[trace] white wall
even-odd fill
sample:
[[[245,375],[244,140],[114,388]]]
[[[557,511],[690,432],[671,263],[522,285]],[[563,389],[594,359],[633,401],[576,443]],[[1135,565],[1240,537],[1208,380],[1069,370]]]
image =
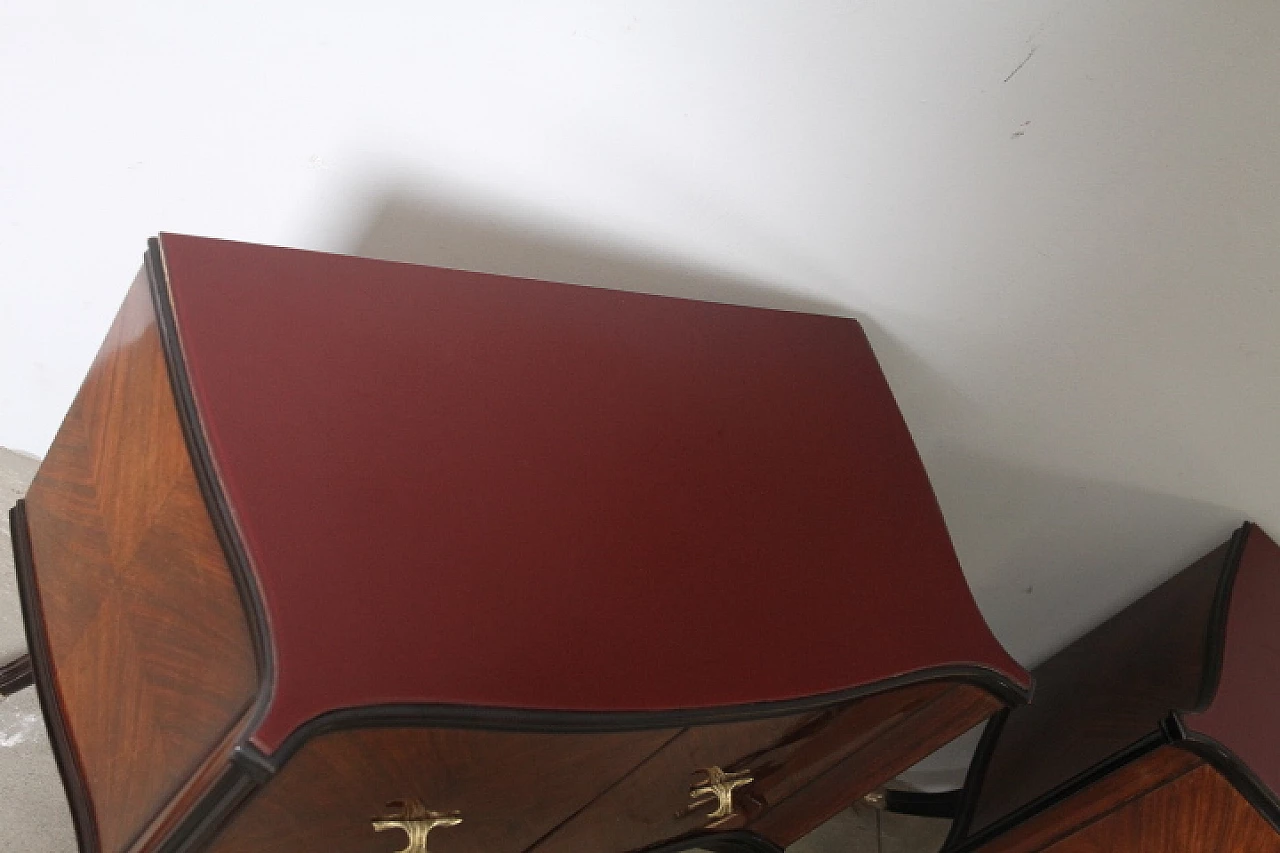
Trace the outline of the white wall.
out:
[[[759,304],[855,314],[866,321],[933,476],[970,581],[998,636],[1030,664],[1224,537],[1243,516],[1280,529],[1280,7],[1268,0],[1079,0],[1075,2],[566,2],[535,9],[532,3],[92,3],[81,0],[0,5],[0,444],[43,453],[140,260],[146,236],[168,230]]]

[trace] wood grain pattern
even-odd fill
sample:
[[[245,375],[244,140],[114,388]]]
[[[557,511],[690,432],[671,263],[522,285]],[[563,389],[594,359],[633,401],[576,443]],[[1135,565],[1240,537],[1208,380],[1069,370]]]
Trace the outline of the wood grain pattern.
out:
[[[351,729],[322,735],[306,743],[260,794],[246,804],[208,848],[209,853],[310,853],[330,850],[345,853],[390,853],[405,846],[403,833],[371,831],[370,820],[384,814],[389,801],[418,798],[431,810],[461,812],[463,824],[431,833],[432,853],[515,853],[526,849],[591,800],[608,782],[620,778],[670,741],[673,731],[580,735],[518,733],[416,728]]]
[[[1001,707],[1001,703],[984,690],[967,685],[950,685],[947,689],[917,707],[908,706],[854,742],[860,744],[830,769],[763,814],[747,827],[784,847],[796,841],[868,792],[885,783],[948,742],[974,727]]]
[[[145,276],[139,275],[26,498],[38,604],[47,630],[57,698],[72,742],[75,762],[86,780],[102,850],[123,851],[220,744],[256,692],[256,670],[247,622],[195,479],[175,409]]]
[[[323,734],[305,743],[258,795],[233,816],[207,850],[211,853],[289,853],[325,849],[354,853],[387,853],[404,845],[370,831],[369,822],[390,801],[414,797],[433,810],[461,812],[464,824],[431,836],[435,853],[497,853],[531,850],[543,853],[615,852],[638,850],[707,829],[710,808],[690,809],[689,790],[701,769],[749,770],[764,783],[757,792],[749,785],[734,796],[741,815],[715,827],[720,831],[747,828],[787,844],[997,708],[1000,702],[979,688],[936,683],[895,690],[836,709],[754,721],[618,734],[544,734],[420,728],[351,729]],[[767,796],[784,795],[781,804],[767,803]]]
[[[945,682],[934,682],[885,692],[826,711],[806,728],[813,730],[785,754],[771,755],[769,761],[756,765],[756,781],[747,791],[757,812],[763,812],[784,801],[847,758],[881,737],[892,737],[894,727],[903,723],[904,719],[950,690],[953,685]],[[865,791],[850,796],[851,801]]]
[[[1021,823],[979,848],[984,853],[1035,853],[1064,837],[1202,765],[1203,761],[1193,753],[1169,744],[1133,761],[1056,805]]]
[[[1212,609],[1228,549],[1225,544],[1034,669],[1036,701],[1012,714],[1002,730],[983,780],[970,831],[975,832],[1038,798],[1159,729],[1160,723],[1172,710],[1195,707],[1201,689]]]
[[[677,733],[663,749],[595,800],[589,807],[552,833],[535,848],[539,853],[578,853],[585,850],[602,851],[636,850],[708,827],[710,808],[689,811],[689,790],[699,771],[715,765],[729,772],[749,770],[784,757],[783,753],[796,748],[796,734],[803,734],[813,715],[800,715],[757,721],[688,728]],[[721,825],[722,829],[740,829],[746,820],[736,819]],[[741,796],[735,792],[735,802],[741,802]]]
[[[1043,849],[1048,853],[1226,853],[1280,853],[1280,835],[1241,795],[1228,781],[1211,766],[1203,765],[1151,793],[1134,801],[1075,833]]]

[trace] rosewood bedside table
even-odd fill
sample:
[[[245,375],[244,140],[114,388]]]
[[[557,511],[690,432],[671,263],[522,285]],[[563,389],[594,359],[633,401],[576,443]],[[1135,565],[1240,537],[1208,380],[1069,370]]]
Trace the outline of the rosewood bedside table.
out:
[[[1035,701],[1029,706],[1000,714],[988,725],[965,787],[961,813],[945,849],[951,853],[1032,853],[1093,853],[1103,851],[1136,853],[1280,853],[1280,656],[1280,548],[1256,526],[1244,525],[1232,539],[1037,668]]]
[[[776,851],[960,733],[1027,695],[1029,678],[992,638],[971,598],[921,462],[867,341],[854,321],[167,235],[157,240],[13,524],[34,672],[84,851],[419,853],[616,853],[660,846]]]

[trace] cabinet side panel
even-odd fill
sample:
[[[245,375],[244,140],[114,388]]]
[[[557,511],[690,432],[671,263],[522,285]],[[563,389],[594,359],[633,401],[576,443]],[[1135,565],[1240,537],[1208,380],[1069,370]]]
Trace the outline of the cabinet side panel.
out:
[[[1161,788],[1136,800],[1076,833],[1044,849],[1048,853],[1170,853],[1280,853],[1280,835],[1223,776],[1210,766],[1203,765]]]
[[[124,851],[235,725],[255,693],[257,677],[249,626],[192,470],[173,399],[145,274],[139,274],[27,497],[35,599],[46,631],[52,694],[66,723],[70,748],[83,775],[103,851]]]
[[[994,830],[1000,833],[986,843],[976,843],[961,849],[985,853],[1034,853],[1123,807],[1154,790],[1203,765],[1203,761],[1191,752],[1172,745],[1166,745],[1132,761],[1057,804],[1004,831]]]
[[[1280,751],[1280,734],[1276,725],[1280,710],[1280,593],[1280,547],[1259,528],[1251,526],[1233,588],[1225,630],[1225,640],[1218,689],[1210,706],[1201,714],[1187,715],[1186,724],[1191,731],[1207,735],[1242,761],[1263,786],[1277,816],[1280,811]]]
[[[1035,702],[1011,714],[1000,733],[984,775],[970,829],[972,834],[1029,804],[1155,732],[1171,710],[1196,707],[1201,692],[1214,605],[1231,548],[1224,544],[1036,668]]]

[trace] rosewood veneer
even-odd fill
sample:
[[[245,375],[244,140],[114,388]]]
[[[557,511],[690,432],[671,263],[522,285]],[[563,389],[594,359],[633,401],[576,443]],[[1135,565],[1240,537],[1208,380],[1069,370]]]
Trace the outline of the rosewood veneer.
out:
[[[855,320],[724,305],[164,234],[150,245],[145,264],[12,525],[35,676],[84,853],[317,851],[627,851],[658,846],[777,850],[998,709],[1025,701],[1030,680],[987,631],[964,581],[922,464],[867,341]]]

